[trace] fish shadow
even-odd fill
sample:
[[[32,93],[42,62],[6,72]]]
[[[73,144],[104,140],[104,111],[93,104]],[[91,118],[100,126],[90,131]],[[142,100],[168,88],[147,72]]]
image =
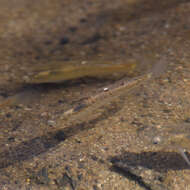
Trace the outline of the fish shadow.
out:
[[[111,157],[110,156],[109,161],[113,164],[110,168],[111,171],[117,173],[127,179],[136,183],[144,189],[149,190],[168,190],[168,188],[164,181],[167,174],[167,171],[172,170],[177,170],[190,169],[190,168],[179,153],[175,152],[169,152],[159,151],[157,152],[143,152],[139,153],[129,152],[125,152],[120,155]],[[187,157],[190,157],[190,154],[186,153]]]
[[[111,157],[110,156],[109,161],[113,164],[113,168],[114,166],[118,167],[117,166],[125,168],[126,166],[141,167],[157,171],[158,172],[166,172],[170,170],[179,170],[190,169],[190,166],[189,166],[178,152],[169,152],[159,151],[157,152],[143,152],[139,153],[131,152],[125,152],[120,155]],[[187,157],[190,158],[190,154],[188,153],[186,153]]]
[[[40,136],[35,137],[31,139],[24,141],[19,144],[15,146],[5,147],[4,150],[1,150],[0,155],[0,169],[6,168],[17,163],[19,163],[24,161],[29,160],[48,151],[52,148],[56,148],[56,147],[59,143],[63,142],[67,139],[80,133],[80,132],[89,130],[97,126],[95,124],[113,115],[121,109],[119,106],[114,106],[114,104],[104,112],[97,117],[95,117],[92,119],[88,121],[80,122],[73,125],[73,124],[69,125],[62,129],[52,131]]]

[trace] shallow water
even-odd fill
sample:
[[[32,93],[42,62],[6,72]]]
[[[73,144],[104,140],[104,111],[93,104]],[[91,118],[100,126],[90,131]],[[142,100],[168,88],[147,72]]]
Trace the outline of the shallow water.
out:
[[[176,166],[176,151],[178,147],[189,148],[189,139],[186,135],[189,131],[186,125],[179,134],[173,129],[179,130],[178,126],[167,126],[159,132],[163,140],[158,149],[145,153],[153,146],[152,139],[156,134],[154,128],[156,123],[163,122],[169,122],[164,117],[156,118],[160,113],[156,107],[159,96],[163,91],[171,88],[178,80],[169,81],[170,86],[166,86],[164,82],[158,80],[167,73],[171,63],[177,64],[182,61],[183,53],[189,55],[185,43],[189,38],[187,34],[188,26],[187,16],[189,12],[188,7],[182,5],[185,1],[164,1],[154,2],[149,0],[145,1],[97,1],[93,4],[87,0],[82,3],[78,1],[65,2],[57,0],[57,4],[51,1],[46,1],[45,6],[49,12],[39,10],[39,2],[33,3],[29,6],[25,0],[15,8],[15,13],[6,17],[5,22],[6,27],[1,27],[4,37],[1,44],[0,83],[1,106],[0,111],[0,125],[1,129],[0,142],[0,165],[1,169],[0,176],[0,183],[29,183],[34,184],[38,181],[33,175],[40,172],[43,167],[51,168],[53,173],[49,180],[57,187],[58,176],[65,172],[68,165],[75,171],[83,174],[84,178],[76,181],[92,184],[88,178],[89,174],[84,172],[97,169],[91,180],[98,176],[100,171],[106,171],[100,165],[87,159],[85,155],[92,153],[106,159],[108,155],[117,155],[121,148],[125,148],[128,156],[140,165],[146,164],[159,172],[159,164],[163,162],[163,156],[175,161],[164,163],[162,169],[180,171],[187,167],[183,162]],[[146,113],[144,124],[147,128],[147,134],[141,133],[142,143],[138,144],[140,138],[136,134],[136,129],[133,125],[133,120]],[[152,116],[148,115],[151,107],[155,108]],[[149,121],[154,117],[152,130]],[[130,189],[137,189],[137,183],[132,182],[134,186]],[[119,179],[114,177],[114,184],[118,183]],[[157,83],[161,85],[154,88],[153,83]],[[103,173],[102,180],[108,180]],[[141,123],[137,123],[137,127],[141,128]],[[18,6],[27,4],[25,8]],[[159,163],[155,162],[158,155]],[[159,151],[159,148],[167,152]],[[179,54],[178,59],[174,57]],[[125,178],[123,182],[129,181]],[[5,14],[10,12],[5,10]],[[143,148],[147,149],[143,153]],[[84,168],[86,162],[88,166]],[[15,26],[17,30],[13,30]]]

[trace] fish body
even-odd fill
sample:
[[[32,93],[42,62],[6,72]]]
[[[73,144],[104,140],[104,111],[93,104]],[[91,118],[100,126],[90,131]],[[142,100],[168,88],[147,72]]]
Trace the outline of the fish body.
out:
[[[43,66],[36,72],[30,77],[29,83],[52,83],[61,82],[65,80],[69,80],[74,79],[85,77],[100,77],[105,76],[116,73],[126,73],[130,74],[134,71],[136,67],[136,63],[132,60],[125,63],[114,63],[111,61],[83,61],[80,63],[74,62],[76,61],[68,62],[62,62],[49,65],[49,67],[45,65]]]

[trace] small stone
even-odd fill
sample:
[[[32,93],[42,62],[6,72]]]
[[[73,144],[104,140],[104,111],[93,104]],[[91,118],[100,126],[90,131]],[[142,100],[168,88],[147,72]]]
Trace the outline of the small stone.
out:
[[[27,111],[31,111],[32,109],[28,107],[25,107],[24,110]]]
[[[42,118],[43,117],[48,116],[48,113],[46,112],[42,112],[44,113],[41,113]]]
[[[81,64],[83,65],[87,64],[87,61],[82,61]]]
[[[29,82],[30,80],[29,76],[25,75],[24,77],[23,75],[23,81],[25,82]]]
[[[165,24],[165,26],[164,27],[168,29],[169,27],[170,29],[170,25],[169,24]]]
[[[154,145],[155,144],[159,144],[162,140],[160,136],[155,136],[152,141]]]
[[[49,121],[47,122],[49,126],[55,126],[56,122],[55,124],[55,121],[51,120],[47,120]]]
[[[107,91],[110,89],[106,87],[102,90]]]
[[[156,127],[157,129],[161,129],[162,128],[161,125],[157,125]]]

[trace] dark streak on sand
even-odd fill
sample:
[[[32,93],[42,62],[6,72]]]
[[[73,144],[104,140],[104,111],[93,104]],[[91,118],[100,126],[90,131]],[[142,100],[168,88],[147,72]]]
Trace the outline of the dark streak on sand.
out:
[[[113,105],[109,108],[98,117],[87,122],[82,122],[75,125],[70,126],[66,127],[63,129],[52,132],[49,132],[48,134],[41,136],[36,137],[32,139],[21,143],[15,147],[11,147],[7,149],[0,153],[0,169],[2,169],[21,161],[25,161],[26,160],[31,159],[36,156],[48,151],[49,149],[54,147],[65,140],[83,131],[88,130],[94,128],[96,123],[105,119],[109,117],[114,114],[121,109],[121,106],[115,105]]]

